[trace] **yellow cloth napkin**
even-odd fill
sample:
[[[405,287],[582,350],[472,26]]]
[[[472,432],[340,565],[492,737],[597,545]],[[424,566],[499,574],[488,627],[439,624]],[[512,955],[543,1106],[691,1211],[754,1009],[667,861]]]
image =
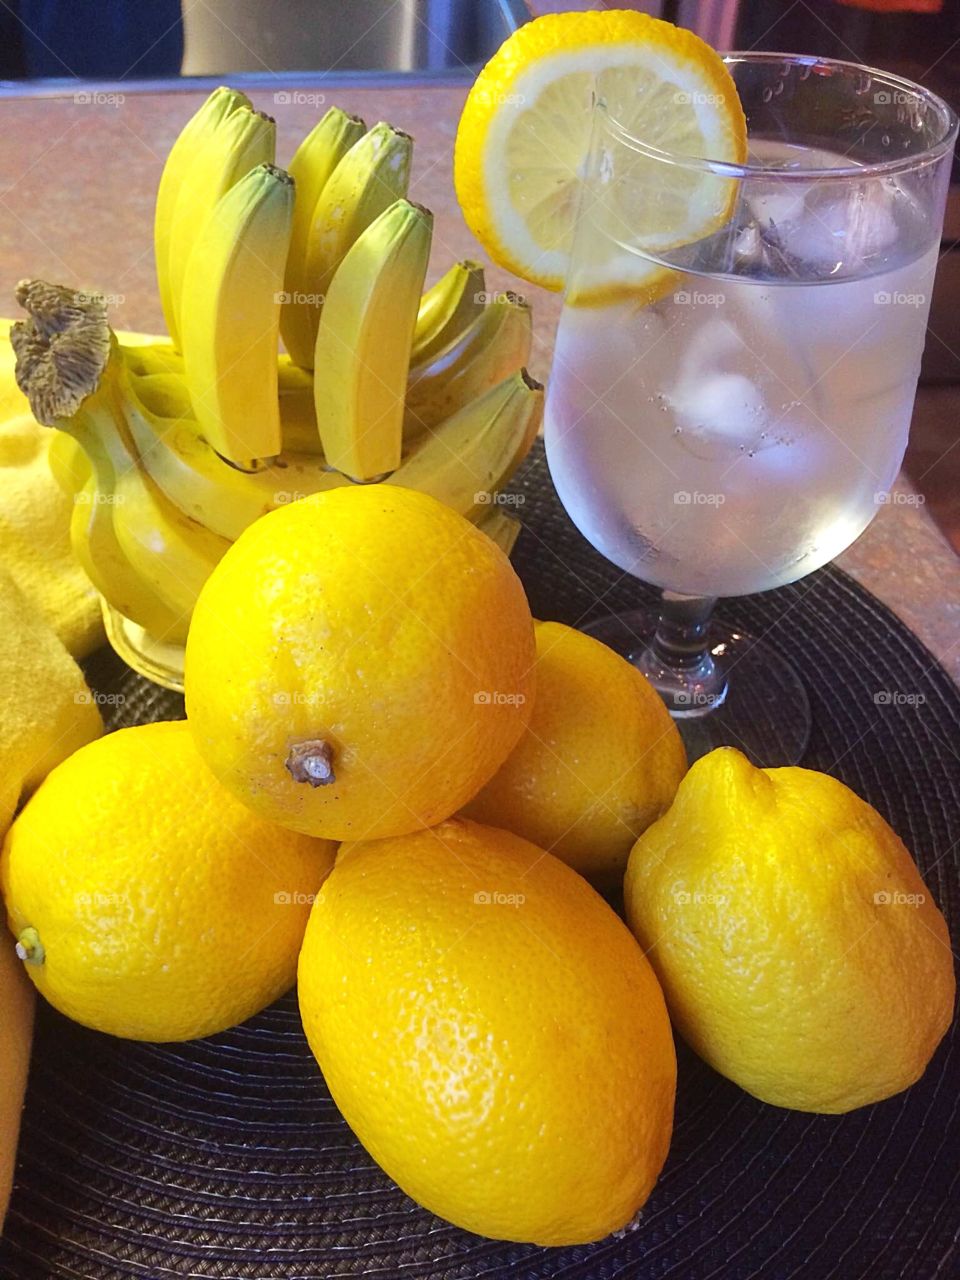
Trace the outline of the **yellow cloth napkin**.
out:
[[[37,424],[14,378],[14,356],[7,337],[10,320],[0,320],[0,563],[29,602],[38,610],[73,656],[82,658],[103,643],[104,635],[98,596],[70,549],[69,530],[73,503],[53,478],[47,458],[54,432]]]
[[[7,573],[0,572],[0,692],[0,836],[5,830],[20,794],[32,791],[53,767],[81,746],[99,736],[103,728],[98,707],[76,663],[52,629]]]

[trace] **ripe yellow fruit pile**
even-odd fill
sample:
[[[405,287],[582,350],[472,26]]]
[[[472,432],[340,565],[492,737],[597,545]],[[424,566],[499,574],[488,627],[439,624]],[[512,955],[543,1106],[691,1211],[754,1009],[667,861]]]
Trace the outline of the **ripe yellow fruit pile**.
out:
[[[73,504],[69,533],[74,554],[108,609],[108,636],[124,657],[148,676],[182,687],[182,650],[197,594],[230,545],[259,516],[309,494],[378,481],[430,493],[510,546],[518,524],[492,505],[492,494],[509,479],[532,445],[542,417],[543,388],[524,370],[532,348],[531,309],[514,294],[489,294],[481,265],[461,260],[425,289],[432,239],[432,213],[407,199],[414,141],[385,121],[371,127],[333,106],[300,144],[285,171],[275,166],[276,125],[238,91],[217,89],[178,135],[164,167],[154,210],[158,285],[169,337],[151,340],[112,332],[104,296],[35,280],[21,281],[16,298],[27,315],[9,330],[16,357],[16,379],[39,423],[59,429],[54,472]]]
[[[112,608],[162,639],[185,640],[186,722],[140,725],[98,739],[98,711],[52,631],[4,654],[8,686],[40,654],[59,694],[52,736],[20,700],[0,818],[56,763],[9,828],[0,857],[0,885],[16,952],[34,985],[60,1012],[106,1034],[157,1042],[211,1035],[255,1014],[297,982],[304,1031],[334,1100],[371,1155],[418,1202],[468,1231],[537,1245],[581,1245],[631,1225],[668,1159],[677,1078],[672,1025],[714,1068],[770,1104],[832,1114],[891,1097],[922,1074],[952,1018],[955,988],[948,930],[907,849],[878,814],[838,781],[805,769],[760,770],[728,748],[688,765],[677,730],[653,689],[626,660],[564,625],[536,622],[506,553],[469,517],[523,455],[536,430],[541,390],[517,370],[529,346],[529,317],[514,299],[478,305],[479,268],[465,262],[423,296],[431,215],[405,199],[410,139],[333,110],[301,145],[287,174],[273,167],[273,124],[232,91],[218,90],[176,141],[157,198],[156,245],[161,296],[172,343],[136,348],[111,334],[102,302],[34,281],[19,288],[31,320],[15,330],[19,372],[38,419],[64,428],[55,468],[75,494],[74,548]],[[564,146],[534,173],[549,199],[509,181],[529,150],[532,112],[546,112],[559,136],[601,66],[633,64],[664,26],[638,15],[590,14],[531,24],[471,94],[456,162],[474,224],[508,262],[558,284],[579,170]],[[620,84],[640,115],[700,139],[709,111],[665,112],[664,80],[720,94],[715,139],[736,159],[744,137],[720,60],[683,35]],[[489,177],[511,187],[506,216],[491,218]],[[15,616],[18,589],[0,578],[0,601]],[[618,284],[600,273],[580,300]],[[513,131],[492,111],[513,100]],[[278,332],[291,358],[277,363]]]
[[[715,751],[687,772],[680,737],[653,691],[626,661],[564,625],[535,622],[508,558],[483,532],[433,498],[397,487],[370,486],[318,494],[261,518],[230,547],[202,590],[186,645],[187,722],[126,728],[79,750],[51,773],[13,824],[0,857],[0,881],[18,953],[38,990],[66,1015],[113,1035],[159,1041],[209,1035],[254,1014],[298,980],[303,1027],[335,1102],[374,1158],[417,1201],[461,1227],[494,1237],[550,1245],[590,1242],[628,1225],[643,1208],[669,1152],[677,1068],[669,1020],[715,1068],[774,1104],[834,1113],[881,1099],[913,1083],[935,1050],[953,1011],[953,973],[945,925],[905,848],[878,815],[837,781],[801,769],[757,770],[735,751]],[[629,929],[588,880],[614,896],[623,887]]]

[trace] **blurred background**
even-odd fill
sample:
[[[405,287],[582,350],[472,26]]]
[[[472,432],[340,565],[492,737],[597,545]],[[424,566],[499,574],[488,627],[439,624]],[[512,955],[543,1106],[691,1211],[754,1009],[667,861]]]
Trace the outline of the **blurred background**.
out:
[[[444,0],[153,0],[2,0],[0,7],[0,76],[11,88],[36,80],[181,81],[183,77],[272,76],[300,73],[326,80],[348,73],[469,80],[512,30],[534,15],[564,9],[631,7],[690,27],[718,49],[762,48],[837,57],[880,66],[926,85],[960,109],[960,0],[671,0],[632,4],[627,0]],[[960,172],[957,168],[946,221],[945,250],[931,324],[932,332],[951,336],[946,343],[928,342],[923,374],[926,380],[960,380],[960,205]]]
[[[578,3],[572,0],[160,0],[6,0],[0,6],[0,79],[79,77],[104,79],[212,75],[247,72],[462,68],[485,60],[509,30],[533,14],[566,9],[632,7],[691,27],[719,48],[764,47],[844,57],[895,67],[949,96],[955,92],[960,61],[960,0],[691,0],[662,0],[658,3]]]

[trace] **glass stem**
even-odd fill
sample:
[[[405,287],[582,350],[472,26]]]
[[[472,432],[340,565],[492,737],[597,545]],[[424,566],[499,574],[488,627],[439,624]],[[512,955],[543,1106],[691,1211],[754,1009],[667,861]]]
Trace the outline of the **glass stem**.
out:
[[[711,617],[716,601],[716,597],[690,597],[666,591],[662,593],[658,625],[653,640],[637,660],[637,665],[658,691],[674,717],[691,718],[708,714],[723,702],[727,691],[727,678],[710,651],[708,637]]]

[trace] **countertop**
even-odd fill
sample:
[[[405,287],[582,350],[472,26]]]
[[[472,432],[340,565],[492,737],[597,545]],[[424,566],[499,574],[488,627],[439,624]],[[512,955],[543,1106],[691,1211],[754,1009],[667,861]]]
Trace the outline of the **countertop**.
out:
[[[163,160],[172,140],[204,95],[192,92],[124,93],[112,88],[77,101],[71,96],[3,100],[4,127],[0,136],[0,299],[0,314],[14,314],[13,287],[27,274],[112,295],[111,318],[116,328],[162,330],[153,269],[152,216],[154,195]],[[484,257],[462,220],[452,187],[452,154],[457,121],[466,89],[444,85],[370,87],[341,85],[333,93],[314,87],[253,92],[256,105],[278,119],[280,164],[288,160],[298,140],[333,102],[371,122],[385,118],[413,135],[416,143],[412,196],[435,211],[433,277],[462,256]],[[960,683],[960,561],[923,507],[923,497],[904,476],[867,531],[837,562],[897,613]],[[543,380],[548,375],[559,298],[521,284],[496,268],[489,271],[489,289],[519,288],[535,307],[535,348],[530,370]],[[935,399],[938,416],[960,423],[960,388],[921,390],[917,413],[928,412]],[[851,645],[860,646],[869,661],[869,637],[850,636]]]

